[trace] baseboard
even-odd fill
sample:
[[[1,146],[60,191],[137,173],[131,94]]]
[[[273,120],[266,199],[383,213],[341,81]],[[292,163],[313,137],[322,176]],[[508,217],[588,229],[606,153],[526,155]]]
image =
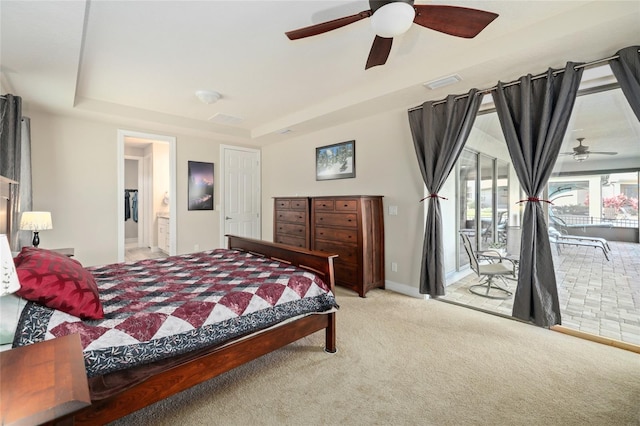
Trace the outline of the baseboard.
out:
[[[424,299],[428,299],[430,295],[425,295],[420,293],[418,288],[414,287],[404,284],[393,282],[385,279],[385,289],[399,293],[408,296],[415,298]]]
[[[640,354],[640,345],[637,345],[610,338],[597,335],[573,329],[571,329],[561,325],[555,325],[550,327],[551,330],[592,341],[626,350]]]

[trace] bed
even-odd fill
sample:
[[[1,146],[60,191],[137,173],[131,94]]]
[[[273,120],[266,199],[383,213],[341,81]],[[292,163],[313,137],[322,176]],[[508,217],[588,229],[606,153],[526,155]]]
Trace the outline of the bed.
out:
[[[72,281],[95,278],[101,305],[96,304],[90,291],[79,291],[74,287],[55,308],[31,301],[23,307],[13,345],[21,346],[74,333],[80,333],[92,401],[92,405],[74,414],[74,424],[102,424],[112,421],[225,372],[318,331],[325,330],[325,352],[336,352],[336,304],[334,296],[333,255],[235,236],[228,236],[228,250],[221,249],[160,259],[80,269]],[[27,293],[43,287],[26,285],[30,278],[22,276],[30,259],[28,249],[24,259],[15,258],[25,298],[36,301],[37,295]],[[69,302],[75,297],[84,298],[87,303]],[[73,259],[58,260],[75,268]],[[55,300],[47,300],[47,305],[55,305]],[[45,254],[56,262],[55,255]],[[72,310],[81,305],[81,312]]]

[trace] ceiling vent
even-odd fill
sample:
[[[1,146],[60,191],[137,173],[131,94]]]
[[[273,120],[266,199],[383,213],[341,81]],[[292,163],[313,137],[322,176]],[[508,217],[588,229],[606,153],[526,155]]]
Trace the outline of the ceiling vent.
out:
[[[424,86],[432,90],[433,90],[460,82],[463,79],[459,75],[455,74],[450,76],[445,77],[425,83],[424,82]]]
[[[209,121],[220,124],[231,125],[238,124],[245,120],[244,119],[239,117],[229,115],[221,113],[217,113],[209,118]]]

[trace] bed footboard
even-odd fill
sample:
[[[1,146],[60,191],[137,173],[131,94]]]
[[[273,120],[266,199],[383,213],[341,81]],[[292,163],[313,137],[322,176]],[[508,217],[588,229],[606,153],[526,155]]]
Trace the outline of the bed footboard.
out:
[[[228,249],[240,250],[267,257],[313,271],[322,277],[325,283],[330,286],[331,291],[334,292],[335,286],[333,260],[337,255],[317,251],[313,251],[291,246],[259,240],[240,237],[232,235],[226,235],[228,238]]]

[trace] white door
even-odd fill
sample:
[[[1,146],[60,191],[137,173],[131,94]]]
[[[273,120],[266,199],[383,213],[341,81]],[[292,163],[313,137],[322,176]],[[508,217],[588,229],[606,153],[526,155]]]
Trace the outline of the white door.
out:
[[[222,245],[226,246],[223,235],[230,234],[259,239],[261,235],[261,220],[260,213],[261,209],[260,180],[260,151],[254,149],[226,146],[221,146],[224,160],[223,167],[224,192],[223,197],[222,216],[224,233],[222,235]]]

